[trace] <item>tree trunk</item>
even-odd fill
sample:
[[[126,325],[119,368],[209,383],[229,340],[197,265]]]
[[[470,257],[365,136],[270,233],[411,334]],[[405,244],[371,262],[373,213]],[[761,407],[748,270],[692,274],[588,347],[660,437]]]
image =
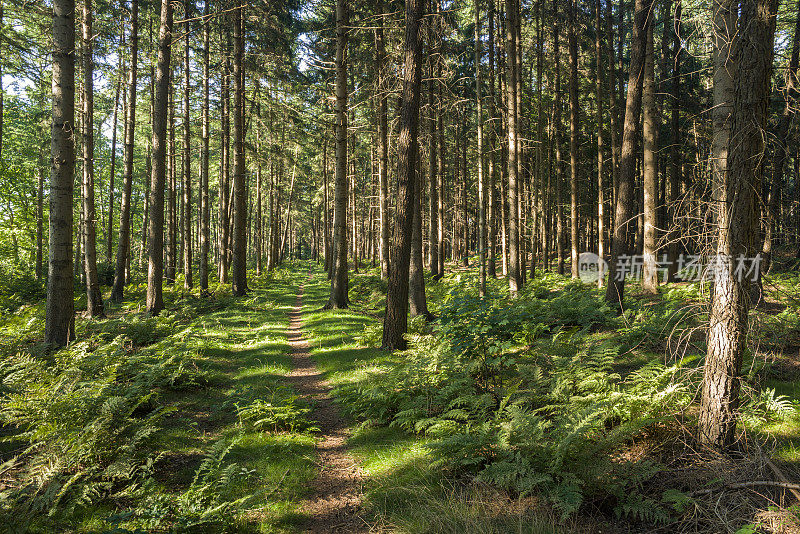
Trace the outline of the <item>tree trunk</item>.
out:
[[[724,186],[728,157],[730,130],[730,117],[732,112],[735,70],[736,66],[732,61],[732,44],[737,23],[738,1],[730,0],[713,0],[713,93],[711,163],[712,179],[712,210],[715,223],[720,223],[722,190]]]
[[[604,113],[603,74],[602,63],[603,59],[601,25],[601,0],[595,0],[595,25],[596,31],[595,38],[596,68],[596,87],[597,123],[598,127],[597,134],[597,228],[598,257],[602,259],[605,254],[605,196],[604,173],[604,137],[603,133]],[[601,268],[603,263],[598,261],[598,287],[602,287],[604,281]]]
[[[160,20],[157,72],[153,110],[152,155],[152,169],[149,199],[148,252],[148,283],[146,300],[147,310],[150,315],[158,315],[164,306],[162,292],[163,270],[164,208],[164,189],[166,170],[166,138],[168,95],[170,91],[170,65],[173,15],[171,2],[162,2]]]
[[[382,347],[390,349],[404,350],[407,344],[404,336],[407,332],[409,263],[414,205],[416,203],[415,184],[417,180],[418,132],[422,53],[422,41],[418,32],[423,14],[423,0],[406,0],[405,45],[403,54],[404,58],[398,146],[398,191],[396,209],[396,218],[390,258],[386,311],[384,321]]]
[[[554,18],[553,31],[553,42],[555,74],[554,82],[553,119],[553,143],[555,147],[555,201],[556,235],[557,271],[559,275],[564,273],[564,239],[562,195],[563,182],[562,177],[561,146],[562,133],[561,110],[561,78],[560,61],[559,4],[559,0],[553,0],[553,14]]]
[[[579,236],[578,219],[578,108],[578,91],[577,82],[578,55],[576,29],[576,0],[569,0],[568,46],[569,50],[569,64],[570,68],[569,83],[570,127],[570,213],[571,235],[570,243],[571,247],[571,275],[573,279],[578,278],[578,240]]]
[[[414,172],[416,182],[414,186],[416,192],[413,204],[412,237],[411,242],[409,280],[409,290],[410,312],[412,317],[423,316],[428,320],[432,320],[433,316],[427,306],[424,275],[424,267],[422,245],[422,190],[422,172]]]
[[[721,199],[717,233],[717,255],[715,264],[712,297],[707,338],[708,348],[704,369],[699,426],[699,438],[703,444],[718,449],[726,448],[734,444],[739,400],[741,364],[747,341],[750,279],[736,265],[740,257],[752,256],[759,227],[759,198],[763,168],[761,161],[765,149],[763,132],[767,123],[773,53],[775,24],[773,8],[778,3],[774,0],[743,0],[740,8],[740,24],[733,50],[732,62],[735,68],[730,137],[729,163],[717,191]]]
[[[380,227],[381,273],[382,280],[388,277],[389,252],[388,187],[388,168],[389,164],[388,145],[388,88],[385,80],[386,58],[384,35],[384,0],[377,0],[379,17],[378,26],[376,30],[376,58],[378,101],[378,148],[379,192]]]
[[[619,179],[619,159],[620,155],[619,136],[619,107],[617,101],[617,91],[616,82],[617,78],[614,39],[612,5],[612,0],[607,0],[605,9],[606,19],[606,32],[608,47],[608,70],[609,78],[608,82],[609,92],[609,104],[611,147],[612,165],[612,182],[610,204],[610,217],[612,221],[614,216],[613,210],[616,190]]]
[[[119,99],[122,84],[122,80],[118,79],[116,86],[113,117],[112,122],[112,135],[110,161],[108,209],[106,239],[106,260],[109,264],[112,260],[113,244],[113,216],[116,161],[117,133]],[[117,73],[120,79],[122,76],[123,58],[125,54],[120,54]]]
[[[125,268],[130,256],[130,223],[133,168],[136,103],[138,44],[138,6],[139,0],[131,0],[131,32],[130,45],[131,65],[129,75],[128,88],[129,94],[127,104],[125,123],[125,142],[123,188],[120,211],[120,221],[117,251],[115,265],[115,274],[111,296],[111,300],[118,302],[122,300],[126,283]]]
[[[234,296],[243,296],[247,291],[247,267],[246,244],[247,210],[246,175],[244,148],[244,85],[243,58],[244,50],[243,29],[244,21],[243,6],[234,10],[234,62],[233,66],[234,84],[234,174],[233,205],[234,209],[232,275],[232,291]]]
[[[177,209],[176,202],[177,198],[175,140],[175,107],[174,80],[171,80],[168,97],[168,134],[167,157],[167,195],[166,206],[167,212],[166,219],[166,237],[167,241],[165,252],[165,279],[168,284],[174,284],[176,273],[176,261],[177,238],[176,223]]]
[[[509,211],[508,224],[508,237],[509,261],[508,272],[510,293],[515,294],[521,288],[520,257],[519,234],[520,236],[518,203],[519,181],[518,173],[517,110],[516,90],[518,73],[516,67],[517,63],[516,30],[515,26],[518,15],[518,6],[515,0],[505,0],[506,12],[506,88],[508,148],[507,168],[508,182],[507,202]]]
[[[772,175],[769,190],[768,201],[765,206],[766,218],[764,241],[762,249],[762,258],[761,269],[762,273],[767,273],[771,267],[773,243],[779,220],[780,210],[780,192],[783,183],[788,141],[788,135],[794,114],[793,104],[795,96],[795,88],[800,50],[800,2],[798,2],[798,11],[793,38],[792,50],[786,80],[786,86],[783,91],[784,106],[774,136],[776,143],[772,158]]]
[[[323,170],[323,236],[324,250],[325,254],[324,261],[324,269],[330,280],[331,264],[332,256],[330,234],[329,207],[328,161],[327,154],[328,141],[327,137],[323,132]]]
[[[619,180],[614,213],[615,220],[611,259],[609,266],[609,281],[604,299],[612,306],[621,311],[623,301],[626,270],[618,271],[618,261],[630,254],[630,248],[635,229],[633,213],[634,195],[634,185],[636,174],[636,139],[639,128],[639,114],[641,109],[644,65],[647,31],[651,22],[652,0],[636,0],[635,4],[634,23],[631,41],[631,58],[621,152]]]
[[[671,94],[672,103],[671,110],[671,140],[670,159],[671,163],[670,170],[667,206],[668,220],[668,260],[667,281],[674,282],[677,273],[678,257],[678,208],[679,188],[681,169],[680,110],[680,60],[681,44],[679,35],[682,13],[682,0],[677,0],[675,10],[672,35],[673,43],[673,64]]]
[[[190,29],[188,20],[184,29],[185,33],[185,46],[183,62],[184,87],[183,120],[183,184],[182,192],[183,198],[183,260],[184,290],[191,290],[193,286],[192,269],[193,257],[192,234],[192,222],[191,155],[191,115],[189,94],[191,89],[190,84]],[[190,18],[191,4],[189,0],[184,0],[184,15],[186,19]]]
[[[41,280],[43,276],[43,212],[44,190],[44,175],[43,156],[40,148],[39,157],[40,163],[37,172],[37,196],[36,219],[36,256],[35,271],[37,280]]]
[[[200,176],[200,261],[199,270],[201,293],[202,297],[208,295],[210,237],[210,212],[209,179],[210,139],[210,83],[209,79],[210,51],[210,0],[204,0],[203,23],[203,90],[202,127],[202,144],[200,162],[201,167]]]
[[[657,238],[656,232],[657,218],[656,208],[658,201],[658,175],[656,166],[657,140],[657,132],[659,127],[657,123],[656,90],[654,75],[654,59],[653,24],[648,26],[646,41],[646,50],[642,96],[643,177],[643,246],[642,289],[645,294],[657,294],[658,280],[657,260],[656,256]]]
[[[488,225],[489,257],[487,265],[487,277],[496,278],[497,230],[496,174],[495,153],[495,98],[495,43],[494,28],[495,0],[489,0],[487,13],[488,25],[489,78],[488,127],[489,154],[487,171],[489,175],[488,196]]]
[[[87,311],[91,317],[104,317],[104,308],[102,296],[100,292],[97,269],[96,236],[96,221],[94,179],[94,90],[93,83],[94,65],[93,61],[92,6],[91,0],[83,0],[83,9],[82,36],[83,42],[83,73],[84,77],[83,92],[83,204],[83,215],[84,219],[83,232],[84,266],[86,281],[87,303]]]
[[[226,54],[221,78],[221,124],[220,135],[221,155],[219,189],[219,211],[218,215],[219,237],[219,282],[223,284],[228,283],[228,202],[230,147],[230,120],[229,116],[230,108],[229,96],[230,74],[230,64],[228,55]]]
[[[483,145],[483,121],[481,87],[482,81],[481,70],[482,50],[479,0],[475,0],[475,28],[474,32],[475,52],[477,131],[477,154],[478,160],[477,169],[478,191],[478,244],[479,266],[479,291],[481,296],[486,296],[486,244],[487,224],[485,210],[485,189]]]
[[[45,342],[56,347],[65,346],[74,336],[74,320],[72,254],[72,235],[73,225],[72,202],[75,166],[73,129],[74,125],[75,69],[75,0],[54,0],[52,26],[53,44],[51,153],[52,159],[50,176],[48,281],[46,309]]]
[[[329,308],[347,308],[349,304],[348,289],[348,276],[347,211],[348,195],[347,156],[348,130],[347,103],[348,94],[347,73],[348,8],[346,0],[336,0],[336,7],[336,128],[336,158],[335,177],[333,250],[334,254],[333,272],[329,302],[325,305]]]

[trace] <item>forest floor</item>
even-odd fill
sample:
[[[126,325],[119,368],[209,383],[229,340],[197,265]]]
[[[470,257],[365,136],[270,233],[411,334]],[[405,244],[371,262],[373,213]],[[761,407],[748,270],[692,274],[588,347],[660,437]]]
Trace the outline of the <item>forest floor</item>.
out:
[[[336,533],[355,533],[368,532],[367,525],[360,515],[364,475],[359,465],[346,450],[346,445],[351,433],[346,422],[335,405],[330,394],[331,386],[323,378],[311,356],[308,343],[302,332],[302,310],[303,284],[299,289],[295,305],[289,316],[288,340],[292,348],[292,370],[289,376],[292,387],[314,406],[312,417],[320,431],[316,447],[319,456],[317,476],[310,482],[311,492],[302,502],[302,510],[309,516],[305,527],[315,534]]]
[[[639,516],[621,520],[609,497],[598,497],[591,478],[584,479],[586,498],[581,513],[564,514],[543,496],[526,496],[483,482],[467,472],[445,468],[436,459],[437,436],[397,421],[401,414],[375,391],[402,394],[420,386],[402,374],[426,353],[427,326],[412,322],[412,332],[426,331],[417,353],[390,353],[377,348],[386,287],[374,268],[351,275],[350,310],[324,310],[330,286],[320,265],[304,260],[251,279],[249,295],[234,300],[225,286],[217,286],[211,299],[184,292],[179,282],[165,292],[166,309],[159,318],[145,318],[140,310],[145,286],[131,285],[124,303],[110,307],[106,320],[78,319],[78,342],[46,366],[36,364],[44,303],[31,304],[3,317],[0,337],[4,427],[0,444],[0,521],[11,532],[82,532],[86,533],[199,532],[355,533],[378,532],[474,534],[516,532],[543,534],[582,532],[734,532],[756,521],[756,513],[784,510],[793,500],[786,492],[761,491],[757,504],[731,491],[721,503],[736,500],[718,519],[717,494],[706,490],[720,483],[720,473],[693,458],[688,463],[651,433],[624,443],[614,456],[637,466],[643,458],[672,466],[669,476],[624,487],[656,496],[653,505],[661,507],[660,490],[679,486],[687,495],[699,492],[692,512],[683,511],[655,527]],[[579,287],[552,274],[531,284],[523,318],[532,331],[504,349],[526,366],[543,356],[550,361],[609,342],[619,344],[609,374],[619,373],[615,388],[662,356],[674,341],[683,347],[682,366],[696,367],[703,344],[692,322],[685,332],[669,331],[676,313],[699,298],[695,287],[665,287],[660,302],[642,297],[630,316],[619,319],[598,310],[593,288]],[[800,323],[796,311],[800,286],[795,279],[779,281],[787,306],[755,312],[762,359],[745,362],[748,384],[745,428],[791,477],[800,474],[800,418],[797,410],[800,376],[796,370]],[[427,287],[430,307],[438,315],[458,297],[474,290],[474,271],[459,269]],[[726,483],[750,479],[764,465],[724,472]],[[459,376],[429,386],[431,400]],[[800,515],[797,509],[775,520],[791,527]],[[37,447],[28,449],[24,429],[36,429]],[[146,436],[131,454],[132,436]],[[479,312],[462,319],[468,328]],[[109,426],[106,413],[119,410]],[[121,476],[118,465],[130,466]],[[541,325],[553,326],[542,335]]]

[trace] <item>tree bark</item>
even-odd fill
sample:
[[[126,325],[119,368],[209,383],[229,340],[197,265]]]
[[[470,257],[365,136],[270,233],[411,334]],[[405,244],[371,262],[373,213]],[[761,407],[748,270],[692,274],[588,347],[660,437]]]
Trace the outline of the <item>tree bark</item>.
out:
[[[483,144],[483,119],[481,90],[482,78],[481,72],[482,50],[480,12],[480,0],[475,0],[475,28],[474,32],[475,52],[477,129],[477,150],[478,164],[477,169],[478,191],[478,244],[479,266],[479,291],[481,296],[485,296],[486,292],[486,245],[487,225],[485,209],[485,188]]]
[[[244,49],[243,26],[243,14],[244,6],[234,10],[234,64],[233,68],[234,84],[234,174],[233,200],[234,214],[232,257],[232,291],[234,296],[242,296],[248,291],[247,280],[246,231],[247,225],[247,209],[246,174],[244,148],[244,86],[243,59]]]
[[[487,277],[496,278],[497,237],[496,232],[497,227],[496,184],[495,145],[495,98],[495,47],[494,24],[495,0],[489,0],[487,14],[488,23],[489,83],[489,92],[488,111],[489,121],[488,126],[489,154],[487,171],[489,176],[488,193],[488,226],[489,256],[487,264]]]
[[[517,108],[516,90],[518,73],[516,67],[517,63],[516,58],[517,53],[515,24],[518,17],[518,6],[515,0],[505,0],[506,12],[506,86],[508,149],[507,167],[508,183],[507,199],[509,212],[508,223],[508,239],[509,262],[508,271],[510,292],[515,295],[522,285],[520,269],[519,222],[519,207],[518,203],[519,181],[518,173]]]
[[[210,209],[209,186],[210,136],[210,82],[209,78],[210,54],[210,0],[204,0],[203,23],[203,87],[202,130],[202,145],[200,159],[200,246],[200,260],[199,269],[201,296],[208,296],[210,236]]]
[[[158,57],[153,110],[152,155],[152,170],[149,200],[148,249],[148,283],[146,300],[147,310],[150,315],[158,315],[164,306],[162,290],[163,274],[164,212],[164,190],[166,170],[166,138],[168,95],[170,91],[170,67],[173,15],[171,2],[162,2],[160,20]]]
[[[422,42],[418,33],[423,14],[423,0],[406,0],[405,4],[406,12],[404,57],[398,143],[398,191],[396,209],[396,218],[390,258],[386,311],[384,319],[382,347],[390,349],[404,350],[408,346],[404,337],[407,331],[409,263],[412,227],[415,198],[415,184],[417,180],[418,132],[420,97]]]
[[[125,269],[130,256],[130,220],[133,173],[134,139],[136,110],[138,41],[138,8],[139,0],[131,0],[131,27],[130,50],[131,60],[128,85],[129,94],[127,103],[125,123],[123,189],[120,210],[120,222],[115,265],[115,275],[110,300],[118,302],[122,300],[124,292],[124,287],[127,281]]]
[[[570,243],[571,249],[571,275],[573,279],[578,279],[578,244],[579,234],[578,221],[579,217],[578,210],[578,127],[578,87],[577,72],[578,55],[576,29],[576,0],[569,0],[568,46],[569,50],[569,64],[570,68],[569,83],[570,127],[570,213],[571,235]]]
[[[596,87],[597,123],[598,127],[597,134],[597,228],[598,258],[604,258],[606,248],[605,239],[605,195],[604,172],[604,134],[603,130],[604,116],[603,71],[602,64],[603,60],[601,14],[601,0],[595,0],[595,26],[596,32],[595,36],[596,70]],[[599,262],[598,269],[598,287],[602,287],[604,282],[601,269],[602,262]]]
[[[668,220],[668,243],[667,247],[668,259],[667,281],[674,282],[677,273],[678,257],[678,218],[677,214],[680,182],[681,166],[680,115],[680,58],[681,46],[679,33],[682,15],[682,0],[677,0],[675,10],[673,25],[673,49],[672,53],[673,63],[671,93],[672,104],[671,109],[671,130],[670,169],[667,208]]]
[[[346,0],[336,0],[336,7],[336,117],[336,156],[334,210],[334,232],[333,247],[334,257],[330,296],[327,307],[344,309],[349,306],[348,287],[348,274],[347,211],[348,195],[347,158],[348,128],[347,107],[348,92],[347,75],[348,6]]]
[[[52,24],[53,45],[51,150],[52,158],[50,178],[48,280],[46,310],[45,342],[56,347],[64,346],[74,338],[74,320],[72,254],[72,235],[73,225],[72,202],[74,182],[74,144],[75,50],[75,0],[54,0]]]
[[[117,132],[119,99],[122,83],[121,78],[117,82],[116,87],[112,125],[112,135],[110,161],[108,209],[106,239],[106,261],[110,263],[112,261],[113,243],[113,218],[114,196],[116,165]],[[124,54],[120,54],[118,70],[118,77],[122,77],[123,58]]]
[[[91,317],[104,317],[104,308],[102,296],[100,292],[97,269],[96,236],[96,220],[94,178],[94,96],[93,78],[94,74],[92,20],[92,0],[83,0],[82,38],[83,42],[83,73],[84,77],[83,92],[83,183],[83,215],[84,221],[83,230],[84,270],[86,279],[87,311]]]
[[[619,135],[619,107],[617,101],[617,91],[616,82],[617,78],[614,39],[612,5],[612,1],[608,0],[605,7],[606,21],[606,34],[608,46],[608,75],[610,128],[612,167],[612,182],[610,204],[611,209],[610,212],[611,220],[614,216],[613,210],[614,204],[614,197],[619,178],[619,160],[620,156]]]
[[[769,189],[768,201],[765,206],[766,218],[764,240],[762,250],[762,258],[761,269],[762,273],[767,273],[771,267],[773,244],[779,220],[780,210],[780,193],[784,178],[784,168],[786,164],[787,154],[788,134],[794,115],[794,107],[795,89],[800,49],[800,2],[798,2],[797,18],[793,38],[792,50],[786,80],[786,85],[783,91],[783,108],[775,132],[776,145],[772,157],[772,174]]]
[[[553,119],[553,142],[555,149],[555,200],[556,236],[557,270],[558,274],[564,274],[564,231],[562,197],[563,182],[562,177],[561,144],[562,135],[561,106],[561,80],[560,57],[560,36],[559,27],[560,23],[559,10],[560,0],[553,0],[553,49],[555,72],[554,82]]]
[[[707,342],[708,348],[704,369],[699,424],[699,438],[702,443],[715,449],[726,449],[734,443],[739,402],[741,364],[747,341],[750,279],[737,266],[740,257],[752,256],[759,227],[759,197],[763,168],[761,161],[765,149],[764,134],[767,123],[774,41],[776,0],[743,0],[739,8],[740,18],[732,62],[735,67],[728,158],[728,164],[718,188],[720,208],[717,232],[717,248]]]
[[[388,143],[388,88],[385,80],[386,58],[384,35],[384,26],[385,8],[383,0],[377,0],[379,20],[376,32],[376,63],[378,91],[378,153],[380,228],[381,276],[385,280],[388,276],[389,252],[388,186],[388,168],[389,164]]]
[[[183,186],[182,190],[183,200],[183,261],[184,289],[191,290],[193,286],[192,269],[193,258],[192,221],[191,152],[191,115],[189,94],[191,89],[190,84],[190,27],[187,19],[184,30],[185,34],[183,66],[184,83],[183,106],[184,115],[183,120]],[[184,0],[184,17],[189,20],[192,4],[189,0]]]
[[[656,207],[658,202],[658,178],[656,156],[658,150],[657,141],[657,132],[659,127],[657,123],[656,90],[654,75],[654,54],[653,29],[652,24],[648,26],[646,41],[646,50],[642,96],[643,178],[643,248],[642,289],[645,294],[657,294],[658,282],[657,258],[656,257],[657,237],[656,233],[657,217]]]
[[[221,121],[220,138],[221,154],[219,188],[219,210],[218,215],[219,237],[219,282],[223,284],[228,283],[228,236],[229,232],[228,219],[228,204],[230,149],[230,104],[229,97],[230,75],[230,63],[228,55],[226,54],[221,77]]]
[[[609,266],[609,280],[604,300],[621,312],[623,301],[626,271],[618,269],[618,262],[623,261],[629,256],[632,239],[635,233],[635,224],[633,215],[634,195],[634,185],[636,173],[636,139],[639,129],[639,114],[641,109],[646,40],[648,28],[651,23],[652,0],[636,0],[635,5],[634,22],[631,41],[631,58],[621,151],[620,172],[614,215],[615,220],[611,259]]]

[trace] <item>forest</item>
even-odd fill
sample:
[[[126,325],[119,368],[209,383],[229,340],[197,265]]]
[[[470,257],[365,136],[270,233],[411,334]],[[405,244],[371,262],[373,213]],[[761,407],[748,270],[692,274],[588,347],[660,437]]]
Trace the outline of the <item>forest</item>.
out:
[[[0,0],[0,531],[11,533],[500,533],[800,533],[800,120],[800,0]]]

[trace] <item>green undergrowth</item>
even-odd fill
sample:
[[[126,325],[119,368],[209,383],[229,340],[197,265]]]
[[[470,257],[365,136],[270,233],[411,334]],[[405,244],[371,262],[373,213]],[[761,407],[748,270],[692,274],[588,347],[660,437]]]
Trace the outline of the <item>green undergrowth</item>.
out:
[[[66,349],[48,354],[39,343],[43,327],[37,303],[6,319],[0,371],[2,382],[2,489],[0,493],[0,524],[9,532],[291,532],[304,519],[298,504],[317,470],[313,460],[314,438],[310,410],[284,383],[291,364],[285,333],[288,318],[303,272],[290,266],[249,281],[251,291],[246,297],[234,300],[225,286],[216,286],[210,298],[200,298],[197,291],[185,294],[180,281],[165,291],[166,308],[159,317],[147,317],[141,312],[145,286],[132,284],[122,304],[109,306],[107,320],[77,320],[78,341]]]
[[[336,398],[357,429],[349,444],[371,477],[368,503],[376,521],[402,533],[448,531],[442,524],[458,525],[451,531],[486,532],[516,530],[535,531],[569,530],[572,519],[587,512],[601,521],[623,520],[630,526],[666,525],[682,519],[691,500],[680,488],[661,488],[658,475],[688,437],[677,430],[693,424],[694,401],[701,374],[707,290],[701,283],[664,285],[656,297],[643,295],[633,283],[621,317],[603,304],[602,291],[549,272],[528,281],[519,297],[510,299],[503,280],[489,280],[486,299],[478,297],[475,273],[459,270],[427,285],[428,305],[438,319],[428,326],[420,319],[411,320],[408,351],[393,354],[377,349],[380,344],[383,283],[375,269],[352,277],[350,310],[322,311],[330,285],[318,271],[306,288],[306,329],[318,364],[335,387]],[[795,455],[799,426],[795,380],[776,381],[773,360],[760,353],[747,357],[743,390],[743,425],[764,439],[785,433],[777,448],[777,454]],[[793,322],[775,320],[786,334],[794,332]],[[754,311],[755,324],[769,320],[765,311]],[[531,501],[508,516],[504,511],[527,499]],[[481,503],[467,512],[464,502]]]

